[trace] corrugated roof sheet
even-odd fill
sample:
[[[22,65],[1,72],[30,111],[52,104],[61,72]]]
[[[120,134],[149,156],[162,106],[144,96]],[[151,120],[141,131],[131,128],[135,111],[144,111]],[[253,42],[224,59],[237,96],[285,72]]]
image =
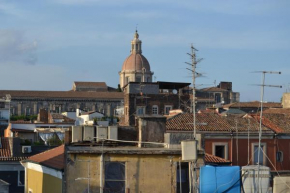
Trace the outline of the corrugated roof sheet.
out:
[[[37,163],[41,165],[53,168],[59,170],[63,170],[64,168],[64,161],[65,163],[64,156],[64,145],[62,145],[60,146],[49,150],[32,156],[28,158],[29,159],[24,161],[27,162],[32,162]]]

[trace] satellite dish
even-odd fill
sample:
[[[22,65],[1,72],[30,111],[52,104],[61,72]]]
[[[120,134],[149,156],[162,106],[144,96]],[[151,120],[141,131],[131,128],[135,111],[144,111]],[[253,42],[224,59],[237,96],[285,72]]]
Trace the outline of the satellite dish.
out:
[[[173,89],[172,93],[175,94],[177,94],[177,90],[175,89]]]

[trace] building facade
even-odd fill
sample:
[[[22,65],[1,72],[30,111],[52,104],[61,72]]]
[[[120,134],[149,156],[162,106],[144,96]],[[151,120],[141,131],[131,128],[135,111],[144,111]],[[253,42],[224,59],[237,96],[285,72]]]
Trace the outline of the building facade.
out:
[[[10,111],[11,115],[37,115],[40,109],[44,109],[50,112],[59,113],[66,111],[74,111],[77,109],[82,109],[88,111],[98,111],[108,116],[112,116],[117,106],[121,106],[123,99],[123,92],[116,92],[116,91],[104,86],[103,84],[100,85],[96,83],[92,82],[82,82],[82,84],[79,82],[75,82],[72,90],[68,91],[38,91],[16,90],[0,90],[0,97],[3,97],[10,93],[11,97]]]

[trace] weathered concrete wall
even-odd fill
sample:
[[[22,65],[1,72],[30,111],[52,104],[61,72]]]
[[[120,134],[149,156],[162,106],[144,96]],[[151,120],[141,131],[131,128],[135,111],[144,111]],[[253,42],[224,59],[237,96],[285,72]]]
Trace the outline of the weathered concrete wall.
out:
[[[177,165],[180,155],[171,156],[169,155],[127,155],[105,154],[104,157],[104,161],[119,162],[124,162],[125,164],[126,188],[132,193],[166,193],[175,192],[176,188],[176,171]],[[66,178],[66,192],[86,192],[88,185],[88,180],[74,180],[82,177],[85,178],[90,177],[89,185],[90,187],[90,192],[95,193],[100,193],[100,155],[92,154],[69,154],[68,157],[73,160],[72,164],[68,164]]]
[[[163,143],[164,141],[164,134],[166,130],[166,117],[151,117],[147,116],[149,117],[140,117],[138,118],[139,134],[139,141],[142,142],[156,142]]]
[[[283,108],[290,108],[290,93],[284,93],[283,96],[282,100],[282,104]]]

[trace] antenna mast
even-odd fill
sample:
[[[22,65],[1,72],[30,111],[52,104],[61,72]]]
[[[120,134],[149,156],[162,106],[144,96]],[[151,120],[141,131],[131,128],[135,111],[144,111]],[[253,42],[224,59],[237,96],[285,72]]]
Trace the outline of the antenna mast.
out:
[[[259,192],[260,184],[259,180],[260,174],[260,163],[261,143],[262,131],[262,127],[263,105],[264,91],[264,87],[275,87],[282,88],[282,86],[278,85],[265,85],[265,74],[281,74],[281,72],[269,71],[259,71],[255,73],[262,73],[262,83],[261,85],[257,85],[261,87],[261,101],[260,105],[261,107],[260,112],[260,116],[259,133],[259,137],[258,154],[258,183],[257,187]]]

